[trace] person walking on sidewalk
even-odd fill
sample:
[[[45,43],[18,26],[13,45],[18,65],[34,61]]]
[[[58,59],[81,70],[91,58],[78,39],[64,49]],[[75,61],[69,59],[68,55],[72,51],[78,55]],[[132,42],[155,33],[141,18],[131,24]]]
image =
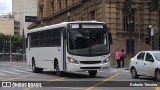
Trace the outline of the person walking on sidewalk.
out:
[[[120,64],[121,60],[120,62],[121,55],[121,51],[118,49],[120,48],[118,48],[115,54],[117,54],[115,56],[117,63],[117,68],[120,68]]]
[[[120,60],[122,64],[122,68],[124,68],[124,62],[126,55],[125,51],[124,50],[123,48],[121,51],[121,58],[120,59],[122,60]]]

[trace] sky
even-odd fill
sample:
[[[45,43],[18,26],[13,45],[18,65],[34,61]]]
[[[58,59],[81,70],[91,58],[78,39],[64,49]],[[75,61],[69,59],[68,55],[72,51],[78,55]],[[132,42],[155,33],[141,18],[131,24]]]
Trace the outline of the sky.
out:
[[[0,14],[8,14],[12,12],[12,0],[0,0]]]

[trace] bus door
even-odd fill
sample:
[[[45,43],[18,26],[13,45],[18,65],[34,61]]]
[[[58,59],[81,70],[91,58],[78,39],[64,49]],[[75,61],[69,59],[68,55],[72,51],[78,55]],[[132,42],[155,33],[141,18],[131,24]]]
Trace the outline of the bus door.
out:
[[[62,38],[63,36],[62,41],[62,45],[63,45],[62,47],[63,49],[62,48],[63,52],[62,58],[63,62],[63,70],[66,71],[66,54],[67,46],[66,48],[67,44],[67,39],[66,28],[62,28],[61,32],[62,30]]]

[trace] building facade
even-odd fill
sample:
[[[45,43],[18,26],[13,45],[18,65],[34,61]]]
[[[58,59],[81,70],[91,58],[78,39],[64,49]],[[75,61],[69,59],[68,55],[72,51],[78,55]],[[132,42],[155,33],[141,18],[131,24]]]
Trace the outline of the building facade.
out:
[[[99,21],[106,22],[107,25],[109,29],[112,34],[113,44],[111,47],[111,49],[113,55],[117,48],[123,49],[128,53],[132,53],[134,54],[138,52],[143,50],[147,50],[151,49],[151,47],[145,43],[145,35],[146,29],[150,24],[153,25],[156,33],[158,29],[155,28],[159,27],[160,21],[159,13],[157,12],[150,12],[149,9],[149,0],[131,0],[134,1],[134,2],[132,6],[131,19],[130,21],[125,17],[123,12],[124,0],[38,0],[38,19],[40,20],[27,27],[30,29],[44,26],[62,22],[69,21],[83,21],[94,20]]]
[[[13,0],[12,3],[12,14],[14,15],[15,19],[15,20],[20,22],[20,34],[22,35],[23,34],[23,30],[25,31],[29,30],[26,28],[33,22],[25,22],[25,16],[37,16],[37,7],[38,3],[37,5],[37,0]]]
[[[0,17],[0,33],[2,33],[6,35],[19,35],[20,33],[20,22],[14,20],[14,17],[11,15],[3,15],[1,16]]]

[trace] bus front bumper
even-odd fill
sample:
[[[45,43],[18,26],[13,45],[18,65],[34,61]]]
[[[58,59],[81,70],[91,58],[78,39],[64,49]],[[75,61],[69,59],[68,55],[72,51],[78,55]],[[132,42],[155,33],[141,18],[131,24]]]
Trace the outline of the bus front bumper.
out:
[[[67,66],[67,71],[74,72],[88,71],[95,70],[100,71],[108,69],[110,69],[110,63],[98,64],[80,64],[68,63]]]

